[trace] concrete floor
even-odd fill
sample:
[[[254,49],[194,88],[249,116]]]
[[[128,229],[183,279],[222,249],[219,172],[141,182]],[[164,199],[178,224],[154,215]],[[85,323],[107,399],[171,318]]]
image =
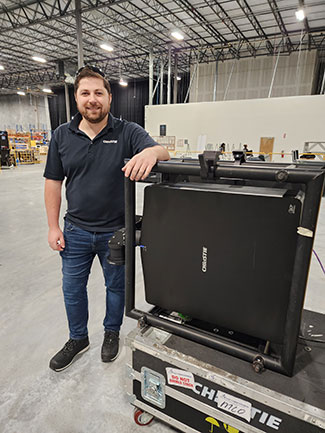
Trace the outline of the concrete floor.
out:
[[[125,348],[116,362],[107,365],[100,361],[100,349],[103,334],[102,327],[105,294],[101,269],[97,260],[94,264],[89,284],[89,295],[90,315],[89,328],[91,344],[90,350],[69,368],[61,373],[55,373],[48,368],[49,359],[66,342],[68,333],[60,284],[61,279],[59,254],[49,249],[47,242],[47,224],[43,201],[43,165],[19,167],[0,171],[1,198],[0,217],[0,342],[1,346],[0,359],[0,432],[5,433],[95,433],[153,432],[158,433],[175,431],[170,427],[156,420],[148,427],[138,427],[133,420],[133,410],[126,397],[124,388],[125,364]],[[314,255],[311,264],[305,307],[320,312],[325,312],[325,277]],[[314,248],[325,265],[325,202],[323,198],[316,239]],[[137,323],[126,317],[121,332],[123,338]],[[140,308],[144,305],[142,288],[138,288],[141,297]],[[141,195],[143,184],[138,186]]]

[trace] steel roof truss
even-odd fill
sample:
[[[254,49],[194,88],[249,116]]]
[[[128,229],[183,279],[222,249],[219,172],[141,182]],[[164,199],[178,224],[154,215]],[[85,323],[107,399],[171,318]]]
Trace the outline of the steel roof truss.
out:
[[[275,19],[283,36],[286,38],[286,44],[288,52],[290,53],[293,47],[286,28],[279,10],[276,0],[267,0],[268,3],[271,9]]]
[[[231,32],[237,39],[244,39],[247,43],[248,49],[252,55],[253,56],[255,56],[256,52],[255,48],[251,45],[249,41],[235,23],[231,20],[229,16],[218,2],[209,0],[205,0],[205,2],[213,11],[222,22]]]
[[[260,37],[265,39],[266,47],[270,54],[274,54],[274,49],[272,44],[269,40],[263,29],[251,9],[246,0],[237,0],[237,2],[240,7],[256,32]]]

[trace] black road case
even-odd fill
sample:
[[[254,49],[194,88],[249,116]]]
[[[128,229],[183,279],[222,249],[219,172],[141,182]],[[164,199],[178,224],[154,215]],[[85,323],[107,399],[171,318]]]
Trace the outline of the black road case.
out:
[[[323,343],[313,341],[307,336],[325,334],[325,316],[321,314],[305,311],[301,331],[307,337],[299,341],[294,375],[290,378],[269,369],[258,375],[247,362],[213,349],[153,327],[133,330],[126,338],[127,356],[127,390],[131,403],[137,408],[173,426],[183,432],[217,433],[222,432],[239,433],[320,433],[325,431],[325,352]]]
[[[242,161],[242,154],[232,163],[218,162],[215,154],[201,154],[200,163],[158,163],[157,170],[163,175],[161,184],[146,188],[141,231],[137,228],[135,214],[135,184],[127,178],[125,182],[126,228],[120,238],[125,239],[126,286],[126,315],[138,320],[139,328],[127,337],[128,391],[131,403],[136,407],[135,422],[146,424],[149,416],[139,416],[139,410],[157,417],[184,432],[272,433],[308,433],[325,432],[325,387],[324,314],[305,312],[301,322],[305,291],[324,178],[324,169],[273,164],[256,165]],[[137,310],[135,299],[135,246],[141,249],[146,298],[153,308],[148,312]],[[252,221],[258,233],[242,233],[231,215],[240,213],[245,221]],[[264,234],[260,221],[266,221],[272,235]],[[184,228],[192,229],[199,220],[199,227],[187,234],[181,224],[185,221]],[[178,266],[177,257],[182,257],[182,267]]]

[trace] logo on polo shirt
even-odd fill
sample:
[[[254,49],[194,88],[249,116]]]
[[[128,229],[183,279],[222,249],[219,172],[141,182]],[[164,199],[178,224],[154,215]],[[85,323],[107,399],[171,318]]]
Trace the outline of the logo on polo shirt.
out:
[[[117,143],[119,141],[117,140],[103,140],[103,143],[109,144],[113,143]]]

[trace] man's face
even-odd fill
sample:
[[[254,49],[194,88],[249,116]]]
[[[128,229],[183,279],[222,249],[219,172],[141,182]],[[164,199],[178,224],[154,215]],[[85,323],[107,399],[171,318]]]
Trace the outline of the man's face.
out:
[[[98,123],[102,121],[106,116],[109,112],[111,103],[112,96],[108,92],[104,86],[103,81],[99,78],[91,77],[83,78],[80,80],[78,89],[75,95],[78,110],[83,117],[90,123]]]

